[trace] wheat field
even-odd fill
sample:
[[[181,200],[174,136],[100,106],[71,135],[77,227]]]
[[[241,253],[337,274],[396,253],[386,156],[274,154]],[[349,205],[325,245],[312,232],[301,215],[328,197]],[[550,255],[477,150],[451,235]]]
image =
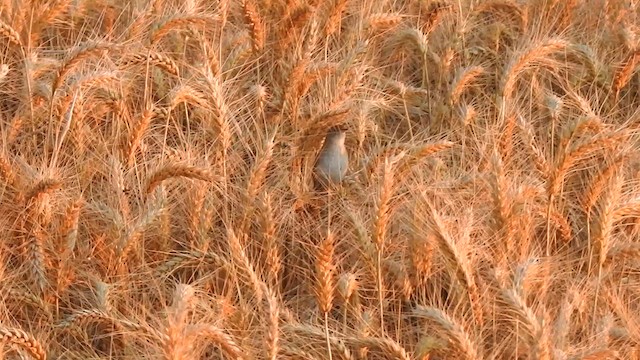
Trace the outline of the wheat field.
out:
[[[3,0],[0,7],[0,358],[11,359],[579,359],[640,359],[640,7],[636,0],[442,0],[185,0]],[[312,189],[312,168],[328,128],[346,128],[350,164],[346,181],[325,193]]]

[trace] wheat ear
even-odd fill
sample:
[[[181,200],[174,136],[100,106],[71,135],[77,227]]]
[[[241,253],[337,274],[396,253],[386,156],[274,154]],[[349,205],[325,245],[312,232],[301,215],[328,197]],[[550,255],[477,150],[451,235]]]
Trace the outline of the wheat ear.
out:
[[[319,339],[326,339],[326,335],[323,330],[314,326],[295,323],[290,323],[283,326],[283,330],[301,334],[313,337]],[[329,339],[331,346],[343,359],[348,360],[354,360],[353,356],[343,340],[330,335]]]
[[[20,329],[1,326],[0,329],[0,341],[5,344],[8,343],[14,346],[17,346],[27,351],[34,358],[38,360],[46,360],[47,356],[43,347],[37,339],[28,333]]]
[[[547,223],[547,235],[546,256],[550,255],[551,251],[551,240],[550,233],[551,213],[555,198],[559,191],[564,181],[564,179],[571,167],[581,159],[597,150],[610,148],[619,142],[627,138],[629,134],[625,131],[620,131],[599,136],[576,147],[572,150],[568,152],[563,152],[552,171],[549,178],[547,189],[548,194]]]
[[[160,53],[154,52],[150,50],[148,51],[135,54],[125,57],[122,62],[122,65],[147,65],[147,63],[156,66],[161,69],[174,76],[179,76],[179,68],[175,61],[168,57]]]
[[[429,207],[430,216],[428,216],[428,225],[432,230],[436,236],[440,250],[446,259],[451,271],[455,273],[456,277],[467,289],[470,301],[477,323],[481,324],[483,320],[483,311],[478,288],[471,268],[471,263],[458,244],[454,241],[446,227],[443,220],[436,210],[432,209],[430,204]]]
[[[452,104],[456,104],[459,100],[465,89],[473,80],[485,72],[484,68],[480,66],[472,66],[470,67],[462,68],[457,71],[455,76],[451,84],[450,89],[449,97]]]
[[[600,197],[610,179],[623,167],[626,161],[630,156],[629,154],[623,153],[613,160],[605,169],[595,176],[589,185],[583,199],[583,210],[589,215]]]
[[[214,325],[208,324],[191,325],[186,327],[185,332],[185,338],[189,338],[204,337],[210,340],[217,345],[227,354],[234,359],[240,360],[244,359],[244,355],[246,353],[236,342],[231,336],[221,329]],[[182,358],[167,358],[170,359],[184,359]],[[184,360],[189,359],[192,357],[185,357]]]
[[[433,307],[418,306],[414,311],[414,316],[427,318],[435,322],[453,343],[458,353],[462,355],[464,359],[473,360],[478,359],[479,349],[477,345],[472,339],[468,331],[463,325],[447,314],[443,310]]]
[[[2,36],[6,38],[9,42],[11,44],[21,49],[22,47],[22,42],[20,39],[20,35],[14,28],[7,24],[1,21],[0,22],[0,36]]]
[[[178,284],[174,290],[172,306],[169,311],[162,341],[162,347],[166,359],[188,359],[187,354],[192,338],[186,336],[187,317],[193,306],[195,295],[195,291],[192,286],[184,284]]]
[[[280,243],[276,235],[276,220],[274,217],[274,211],[272,204],[271,196],[265,193],[262,197],[260,205],[260,224],[262,241],[266,248],[266,278],[268,279],[271,286],[276,286],[279,282],[282,261]]]
[[[640,62],[640,49],[638,49],[627,58],[625,62],[616,73],[612,84],[612,90],[615,94],[618,98],[619,93],[624,86],[628,83],[631,77],[638,62]]]
[[[178,164],[170,164],[165,166],[164,166],[152,174],[147,182],[146,193],[149,194],[153,192],[160,183],[168,179],[178,177],[183,177],[198,180],[211,182],[212,181],[216,181],[216,177],[210,171],[193,166]]]
[[[551,359],[548,326],[544,320],[536,316],[532,308],[527,305],[525,301],[516,289],[502,289],[500,293],[506,306],[512,310],[508,313],[516,315],[515,321],[519,324],[518,328],[524,328],[527,332],[527,338],[531,351],[537,355],[539,359]]]
[[[58,70],[54,79],[52,89],[52,94],[55,94],[56,90],[59,89],[69,73],[73,70],[82,62],[90,58],[102,56],[115,47],[110,44],[90,44],[88,45],[79,47],[62,65]]]
[[[343,329],[346,334],[347,328],[347,312],[351,309],[355,316],[359,316],[358,305],[355,301],[359,301],[358,294],[358,280],[356,275],[352,273],[344,273],[340,275],[336,284],[336,291],[342,301],[343,311]]]
[[[332,354],[329,333],[328,314],[333,305],[335,285],[334,278],[334,272],[335,272],[333,259],[335,244],[335,235],[329,230],[327,230],[327,235],[319,245],[316,257],[316,285],[315,290],[318,304],[324,316],[324,323],[326,342],[329,359],[332,359]]]
[[[206,73],[206,83],[209,87],[209,88],[213,102],[213,124],[218,132],[223,156],[226,156],[227,151],[231,145],[232,137],[232,130],[230,126],[230,112],[223,90],[223,86],[219,78],[210,73]]]
[[[8,184],[13,185],[15,185],[15,174],[9,161],[4,155],[3,153],[0,153],[0,176],[4,178]]]
[[[173,111],[177,106],[183,103],[187,103],[199,108],[208,109],[210,108],[209,102],[203,92],[192,87],[188,85],[179,85],[169,90],[169,111]]]
[[[76,310],[66,317],[56,325],[56,328],[63,330],[71,328],[79,328],[83,330],[90,324],[105,324],[113,327],[117,329],[121,326],[117,320],[102,310],[96,309],[83,309],[81,310]]]
[[[540,44],[533,44],[529,47],[520,51],[513,56],[505,67],[500,79],[498,104],[500,113],[500,120],[505,116],[505,106],[510,99],[515,88],[516,81],[522,72],[534,64],[547,63],[549,56],[564,49],[568,46],[568,42],[561,39],[549,39]]]
[[[379,349],[389,358],[393,359],[406,360],[410,360],[411,358],[407,352],[400,344],[393,340],[389,338],[371,337],[351,337],[347,339],[348,343],[361,347],[365,347],[370,348]]]
[[[273,138],[269,138],[265,143],[260,155],[257,156],[255,164],[250,174],[248,182],[246,194],[247,194],[247,201],[249,202],[254,200],[265,180],[267,174],[267,170],[271,162],[273,153],[274,143],[275,145]]]
[[[154,109],[145,109],[140,115],[138,120],[135,125],[127,139],[123,154],[123,158],[125,159],[128,166],[131,166],[135,158],[135,154],[144,136],[144,134],[148,128],[155,114]]]
[[[7,291],[8,296],[6,297],[5,301],[14,301],[22,307],[26,305],[31,307],[38,312],[42,312],[49,320],[53,321],[53,315],[50,308],[50,304],[46,302],[40,297],[32,293],[32,291],[19,289],[9,288]]]
[[[589,265],[591,265],[591,260],[595,252],[597,259],[597,277],[596,290],[594,296],[593,319],[595,319],[600,288],[602,280],[602,271],[607,259],[608,254],[611,246],[611,237],[613,229],[614,213],[621,194],[624,179],[621,173],[611,178],[611,184],[607,192],[601,197],[593,226],[593,244],[591,237],[588,240],[591,247],[589,250]],[[588,271],[593,271],[590,267]]]
[[[242,277],[242,281],[244,284],[248,284],[253,291],[258,301],[262,300],[264,296],[262,286],[263,282],[255,271],[254,267],[246,253],[240,239],[231,228],[227,228],[227,238],[228,244],[233,260],[236,269],[238,269]]]
[[[138,241],[142,235],[153,222],[155,222],[166,209],[165,198],[164,194],[160,194],[154,197],[145,210],[132,225],[129,225],[121,237],[116,245],[116,249],[118,253],[118,262],[117,267],[120,269],[125,266],[127,257],[132,248],[136,246]]]
[[[243,0],[242,4],[244,15],[245,21],[250,29],[253,50],[256,55],[261,52],[265,45],[266,35],[266,29],[262,19],[253,0]]]
[[[179,15],[169,19],[159,26],[155,32],[151,36],[150,41],[152,45],[155,45],[171,31],[174,30],[184,28],[188,26],[201,26],[203,27],[207,25],[215,24],[217,19],[213,17],[209,16],[193,15]]]
[[[267,319],[268,329],[265,337],[266,353],[266,358],[272,360],[276,360],[280,351],[279,346],[280,342],[279,331],[279,323],[280,307],[277,299],[274,293],[268,285],[262,284],[263,293],[265,294],[266,298],[265,315]]]
[[[619,352],[614,350],[607,349],[605,350],[597,350],[591,351],[575,359],[586,360],[615,360],[620,359]]]
[[[340,25],[342,21],[342,14],[346,7],[348,0],[334,0],[325,25],[325,37],[329,37],[333,34],[340,29]]]
[[[384,164],[382,179],[380,184],[379,197],[376,203],[376,215],[374,221],[373,236],[373,240],[376,250],[376,276],[378,296],[378,302],[380,318],[380,325],[384,336],[384,284],[382,272],[382,261],[384,252],[385,240],[391,212],[391,202],[393,194],[394,178],[394,166],[397,158],[393,162],[386,158]]]

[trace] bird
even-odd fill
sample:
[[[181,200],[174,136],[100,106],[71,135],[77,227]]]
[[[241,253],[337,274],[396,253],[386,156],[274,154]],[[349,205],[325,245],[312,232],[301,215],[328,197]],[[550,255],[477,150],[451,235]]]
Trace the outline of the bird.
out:
[[[327,190],[329,186],[341,183],[345,177],[347,172],[349,159],[347,151],[345,147],[345,142],[346,134],[344,130],[338,127],[332,127],[327,132],[324,143],[316,161],[313,171],[315,187],[318,190]]]

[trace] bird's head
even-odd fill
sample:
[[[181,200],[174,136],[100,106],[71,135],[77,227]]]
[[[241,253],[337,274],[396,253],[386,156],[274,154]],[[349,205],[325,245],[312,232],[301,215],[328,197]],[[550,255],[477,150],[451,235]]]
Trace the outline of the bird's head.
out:
[[[345,130],[339,127],[333,127],[328,130],[327,134],[326,139],[325,141],[332,144],[336,144],[343,145],[345,141],[346,135],[346,134]]]

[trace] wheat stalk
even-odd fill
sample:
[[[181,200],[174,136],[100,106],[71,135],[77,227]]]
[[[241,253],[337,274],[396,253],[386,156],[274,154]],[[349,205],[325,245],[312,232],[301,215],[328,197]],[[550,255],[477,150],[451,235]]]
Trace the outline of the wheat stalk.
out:
[[[564,156],[569,149],[569,145],[576,137],[580,136],[589,131],[595,133],[603,132],[603,124],[601,119],[596,114],[589,114],[588,116],[582,117],[575,121],[567,124],[562,130],[560,136],[560,140],[558,144],[558,157]]]
[[[304,75],[305,72],[310,63],[310,54],[304,54],[304,56],[296,62],[294,66],[291,70],[285,84],[283,84],[284,92],[281,102],[281,106],[283,110],[286,108],[295,116],[297,115],[297,104],[300,95],[298,91],[303,83]]]
[[[359,317],[359,304],[357,303],[359,300],[358,293],[358,279],[356,275],[352,273],[342,273],[339,277],[336,283],[336,291],[342,301],[343,311],[343,328],[346,333],[347,326],[347,319],[348,311],[351,310],[354,316]]]
[[[614,261],[631,260],[637,259],[640,254],[640,244],[636,243],[623,243],[617,245],[613,247],[608,250],[607,256],[603,264],[606,267],[612,265]]]
[[[433,232],[429,232],[425,235],[421,235],[421,231],[419,220],[419,216],[415,208],[413,214],[411,224],[416,234],[410,239],[409,246],[411,257],[412,272],[414,276],[414,286],[423,285],[431,271],[433,257],[434,245],[437,241],[434,237]]]
[[[528,19],[526,9],[524,9],[516,3],[508,0],[505,1],[501,0],[492,1],[480,4],[475,10],[477,13],[481,13],[486,12],[494,14],[506,14],[516,18],[519,23],[521,30],[523,30],[527,27]]]
[[[251,87],[251,93],[254,94],[256,101],[256,112],[264,119],[265,107],[269,97],[268,89],[262,85],[258,84]]]
[[[549,215],[549,219],[555,226],[559,232],[562,240],[567,244],[572,238],[572,231],[571,226],[569,222],[565,216],[556,209],[552,208]],[[544,215],[544,212],[541,213]]]
[[[386,272],[392,277],[394,281],[394,285],[397,289],[401,295],[403,301],[410,301],[411,296],[413,293],[414,289],[413,285],[410,280],[407,269],[407,266],[402,263],[388,260],[384,262]]]
[[[293,345],[291,346],[284,346],[282,350],[283,355],[287,356],[288,358],[297,359],[317,360],[318,358],[311,354],[305,351],[298,346],[297,345]]]
[[[546,254],[549,255],[551,250],[551,239],[549,234],[551,214],[555,198],[560,189],[569,170],[574,164],[588,155],[597,150],[610,148],[614,146],[619,142],[627,138],[628,135],[624,130],[616,133],[602,135],[573,148],[571,151],[562,153],[553,170],[549,179],[547,188],[548,196],[547,221],[547,239]]]
[[[622,204],[613,212],[612,217],[612,222],[614,223],[623,219],[628,216],[636,218],[640,217],[640,199],[635,199]]]
[[[80,211],[84,203],[84,199],[81,197],[70,203],[66,211],[60,231],[62,239],[64,240],[64,248],[63,257],[69,256],[72,251],[75,248],[78,234],[78,230]]]
[[[316,62],[310,64],[305,68],[306,70],[301,79],[298,83],[298,87],[292,90],[296,95],[293,97],[298,98],[303,98],[309,91],[313,85],[321,79],[327,77],[332,74],[335,74],[338,68],[338,63]]]
[[[96,294],[96,298],[99,308],[103,311],[108,314],[113,314],[115,309],[113,307],[112,300],[112,296],[111,286],[105,282],[97,280],[94,286]]]
[[[14,301],[22,307],[26,305],[30,306],[39,312],[44,313],[49,320],[53,320],[53,315],[51,311],[50,306],[47,302],[43,301],[42,297],[37,296],[28,290],[9,288],[7,291],[8,296],[4,300],[8,302],[10,301]]]
[[[544,321],[535,314],[532,308],[528,306],[522,297],[518,293],[517,289],[502,289],[500,293],[506,306],[513,310],[513,314],[515,315],[519,325],[518,328],[523,327],[526,331],[527,338],[531,351],[536,353],[541,359],[550,359],[548,331],[547,326]]]

